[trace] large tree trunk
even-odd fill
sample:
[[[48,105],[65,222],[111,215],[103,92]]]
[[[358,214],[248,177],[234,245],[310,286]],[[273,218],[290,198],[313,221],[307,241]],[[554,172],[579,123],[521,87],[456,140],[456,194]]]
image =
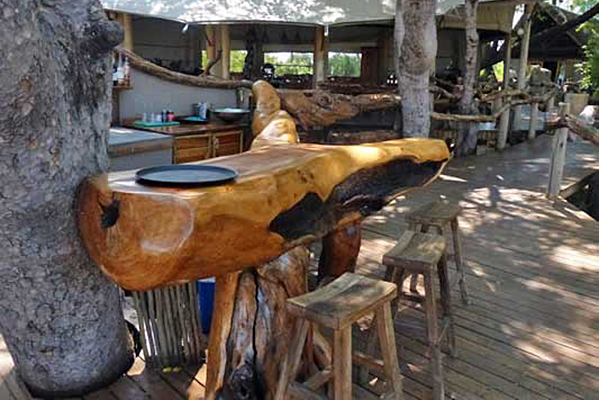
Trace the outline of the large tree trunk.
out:
[[[77,188],[82,180],[107,168],[107,130],[111,113],[109,77],[111,48],[123,39],[120,27],[106,19],[100,3],[94,0],[72,2],[4,0],[0,17],[0,39],[2,43],[0,81],[0,240],[3,244],[0,253],[0,327],[19,374],[35,395],[47,397],[79,395],[111,382],[127,370],[133,360],[119,299],[119,291],[90,260],[80,241],[76,225],[74,201]]]
[[[477,14],[478,0],[465,0],[465,23],[466,45],[466,68],[464,78],[464,89],[462,97],[460,100],[460,110],[462,114],[478,114],[478,110],[474,102],[474,96],[477,79],[477,69],[476,71],[479,40],[477,29]],[[456,151],[458,155],[465,155],[469,154],[476,148],[478,131],[477,124],[471,123],[464,123],[459,131],[457,147]]]
[[[398,64],[397,66],[399,91],[402,101],[403,129],[405,137],[429,137],[432,106],[432,100],[429,88],[429,78],[434,64],[437,51],[437,36],[435,18],[435,13],[437,4],[437,0],[397,0],[395,27],[395,34]]]

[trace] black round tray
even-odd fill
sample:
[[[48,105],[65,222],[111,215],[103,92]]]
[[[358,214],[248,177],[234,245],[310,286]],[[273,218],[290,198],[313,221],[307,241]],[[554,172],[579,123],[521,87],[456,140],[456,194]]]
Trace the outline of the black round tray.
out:
[[[140,183],[156,185],[177,186],[202,186],[215,185],[231,181],[238,176],[238,172],[231,168],[207,165],[167,165],[145,168],[137,171],[136,178]]]

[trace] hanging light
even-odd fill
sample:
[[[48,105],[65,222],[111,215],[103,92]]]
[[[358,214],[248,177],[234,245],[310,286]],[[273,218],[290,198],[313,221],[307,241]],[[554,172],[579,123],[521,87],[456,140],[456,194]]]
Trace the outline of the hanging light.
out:
[[[288,38],[285,30],[283,30],[283,33],[281,38],[281,42],[285,44],[286,44],[290,41],[289,40]]]
[[[295,39],[294,39],[296,43],[301,43],[302,39],[300,35],[299,31],[300,30],[296,31]]]

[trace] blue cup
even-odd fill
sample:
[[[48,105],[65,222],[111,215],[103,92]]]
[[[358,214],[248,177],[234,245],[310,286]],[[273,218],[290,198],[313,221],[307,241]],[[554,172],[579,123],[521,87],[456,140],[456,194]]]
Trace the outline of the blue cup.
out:
[[[199,296],[199,307],[201,320],[202,330],[204,334],[209,334],[211,325],[211,321],[213,312],[214,304],[215,282],[215,278],[208,278],[197,281],[197,285]]]

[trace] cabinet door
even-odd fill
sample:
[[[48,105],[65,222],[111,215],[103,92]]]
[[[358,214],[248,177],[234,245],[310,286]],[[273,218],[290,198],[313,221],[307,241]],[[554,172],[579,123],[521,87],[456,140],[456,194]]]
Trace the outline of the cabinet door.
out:
[[[212,145],[210,135],[191,135],[187,136],[175,137],[175,148],[173,153],[174,163],[176,164],[203,160],[212,157]]]
[[[242,149],[243,140],[243,131],[239,130],[240,131],[233,131],[215,134],[213,139],[214,155],[216,157],[229,155],[241,153]]]

